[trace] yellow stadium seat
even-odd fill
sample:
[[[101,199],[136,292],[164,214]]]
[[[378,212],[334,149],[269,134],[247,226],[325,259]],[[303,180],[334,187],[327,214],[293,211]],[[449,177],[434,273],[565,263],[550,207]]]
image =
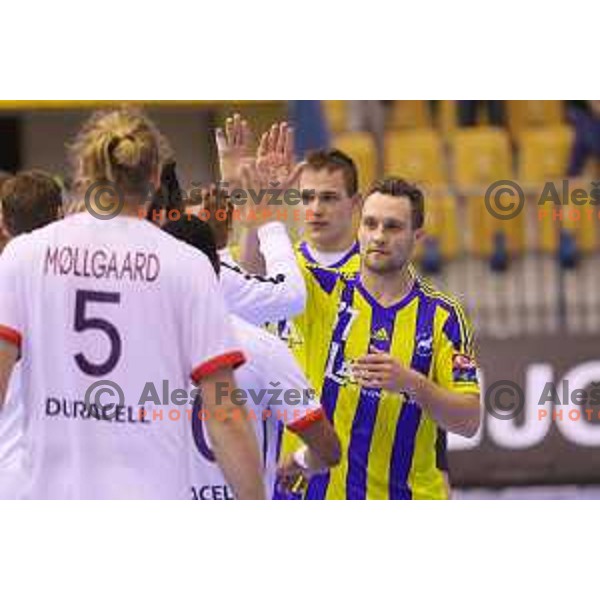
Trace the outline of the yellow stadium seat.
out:
[[[501,220],[488,213],[483,196],[466,197],[467,251],[474,256],[480,258],[489,258],[494,251],[494,241],[497,234],[501,233],[505,236],[507,250],[510,257],[522,256],[526,249],[526,214],[524,210],[514,217],[508,220]]]
[[[442,142],[439,135],[433,130],[425,129],[402,132],[387,133],[385,140],[385,173],[402,177],[418,183],[423,183],[428,187],[442,184],[447,181]]]
[[[377,172],[376,151],[374,140],[370,134],[363,132],[341,134],[335,137],[333,141],[333,146],[349,155],[354,160],[358,170],[359,182],[359,189],[363,192],[375,180]]]
[[[501,129],[489,127],[474,127],[455,131],[451,141],[453,161],[454,180],[462,191],[466,188],[470,188],[470,195],[483,195],[488,187],[497,180],[508,179],[512,178],[512,157],[510,143],[507,133]],[[478,188],[477,193],[473,194],[473,188]]]
[[[448,195],[431,195],[426,197],[425,204],[425,230],[426,236],[437,240],[440,252],[443,262],[447,262],[456,258],[461,250],[461,245],[459,236],[458,215],[458,208],[456,198]],[[417,248],[417,258],[420,259],[423,254],[423,244],[419,244]]]
[[[334,134],[347,131],[348,127],[348,118],[346,101],[342,100],[326,100],[322,102],[325,114],[330,131]]]
[[[427,101],[423,100],[394,100],[391,109],[391,113],[388,120],[388,128],[395,129],[427,128],[432,126],[432,120],[431,115]]]
[[[493,248],[493,227],[494,223],[490,215],[486,210],[483,200],[480,196],[474,196],[465,198],[466,226],[466,249],[469,254],[477,258],[486,258],[491,255]]]
[[[457,110],[456,101],[452,100],[442,100],[438,102],[437,121],[436,125],[442,133],[445,136],[449,138],[456,131],[458,127]]]
[[[544,182],[550,180],[559,179],[565,176],[567,169],[569,157],[573,139],[573,132],[569,126],[558,126],[524,130],[519,139],[519,176],[522,181],[530,183]]]
[[[536,250],[549,255],[555,256],[558,249],[559,237],[559,232],[562,224],[554,219],[550,207],[543,207],[536,206],[536,213],[535,217],[536,223],[536,240],[537,238]]]
[[[569,201],[563,204],[565,191],[572,195],[576,189],[586,190],[588,197],[592,189],[587,180],[580,179],[569,181],[566,190],[562,181],[555,181],[554,184],[559,204],[551,202],[538,203],[541,193],[541,184],[540,189],[536,195],[536,205],[538,232],[538,237],[540,244],[540,250],[547,253],[555,253],[557,249],[560,231],[565,230],[571,232],[575,239],[578,250],[586,254],[593,253],[600,249],[600,226],[599,222],[600,214],[599,207],[585,202],[581,205],[576,205]]]
[[[564,206],[563,211],[562,228],[573,233],[576,241],[577,249],[586,254],[594,253],[598,246],[598,207],[593,207],[584,206],[580,207],[572,206]],[[586,212],[586,208],[593,208],[593,213]]]
[[[554,100],[550,101],[542,100],[532,100],[520,101],[512,100],[507,102],[508,126],[513,138],[518,139],[524,130],[533,127],[544,127],[561,125],[564,121],[564,112],[563,101]]]

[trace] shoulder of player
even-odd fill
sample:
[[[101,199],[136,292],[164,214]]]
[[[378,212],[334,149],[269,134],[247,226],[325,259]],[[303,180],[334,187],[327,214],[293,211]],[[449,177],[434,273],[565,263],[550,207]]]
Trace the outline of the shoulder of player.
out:
[[[419,284],[421,292],[427,297],[435,301],[437,309],[442,312],[441,325],[440,332],[448,325],[454,330],[456,335],[467,341],[472,339],[473,335],[473,330],[471,322],[467,315],[462,302],[459,298],[449,293],[440,291],[431,282],[419,276]]]
[[[455,313],[460,313],[464,316],[464,310],[462,301],[457,296],[439,289],[429,280],[420,276],[418,278],[420,290],[425,297],[435,300],[440,308],[450,314]]]
[[[46,252],[47,248],[47,244],[65,239],[66,233],[72,230],[76,225],[77,221],[86,217],[88,213],[82,214],[78,213],[52,222],[44,226],[27,233],[20,234],[9,241],[1,255],[3,257],[10,257],[16,260],[22,260],[27,261]]]
[[[153,226],[149,231],[153,231],[162,250],[161,255],[161,262],[170,259],[180,265],[179,271],[185,273],[184,269],[181,269],[182,262],[188,261],[191,263],[209,265],[209,261],[203,253],[186,242],[178,239],[157,227]]]
[[[258,378],[266,383],[275,377],[282,377],[280,371],[285,370],[280,367],[282,361],[294,360],[286,344],[278,338],[264,329],[248,322],[235,315],[230,315],[230,321],[236,338],[247,356],[248,360],[244,367],[253,370]]]
[[[473,328],[470,321],[467,317],[461,301],[454,295],[439,291],[434,285],[427,281],[419,277],[421,293],[435,301],[437,310],[441,311],[442,315],[439,321],[439,326],[435,328],[434,335],[434,339],[439,339],[438,335],[451,340],[454,345],[459,344],[468,351],[472,351],[474,336]]]
[[[254,325],[236,315],[231,314],[230,318],[235,334],[239,341],[248,351],[264,360],[269,358],[274,355],[280,353],[283,349],[287,350],[287,345],[265,329]]]
[[[335,290],[337,285],[356,279],[357,272],[345,272],[339,269],[313,264],[305,264],[302,269],[305,280],[309,285],[316,283],[318,287],[328,294],[330,294]]]
[[[47,236],[46,227],[54,227],[55,222],[43,228],[27,233],[21,234],[11,239],[0,254],[3,260],[11,259],[12,260],[22,260],[26,261],[43,246],[39,243]]]

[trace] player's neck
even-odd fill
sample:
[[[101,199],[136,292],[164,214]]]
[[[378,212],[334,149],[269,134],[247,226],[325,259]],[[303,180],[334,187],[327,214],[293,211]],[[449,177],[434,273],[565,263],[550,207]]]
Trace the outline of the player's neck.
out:
[[[408,262],[401,270],[390,273],[381,273],[373,272],[365,266],[361,269],[361,281],[363,285],[372,296],[383,306],[391,306],[402,300],[413,288],[415,280],[415,273]]]
[[[127,198],[120,208],[114,205],[104,206],[91,199],[88,210],[92,215],[96,215],[100,218],[104,218],[109,220],[117,216],[134,217],[139,217],[147,212],[143,201],[138,201],[134,199]]]
[[[323,266],[332,266],[338,263],[348,255],[352,249],[352,246],[344,248],[340,251],[320,251],[314,248],[308,242],[307,249],[310,257],[319,264]]]
[[[138,202],[133,201],[131,202],[125,202],[122,209],[120,213],[122,216],[137,217],[145,211],[142,210],[145,204]]]
[[[353,246],[356,241],[356,236],[354,230],[345,235],[338,240],[332,241],[329,243],[322,243],[306,238],[306,240],[310,248],[324,254],[331,253],[337,253],[347,251]]]

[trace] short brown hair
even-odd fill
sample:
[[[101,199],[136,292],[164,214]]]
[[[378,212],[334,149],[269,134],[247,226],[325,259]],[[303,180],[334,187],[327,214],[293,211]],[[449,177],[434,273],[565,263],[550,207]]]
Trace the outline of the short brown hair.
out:
[[[379,180],[372,184],[367,194],[367,197],[375,193],[378,193],[395,197],[404,197],[408,199],[411,205],[412,213],[412,225],[413,229],[419,229],[423,227],[424,223],[424,196],[419,187],[403,179],[391,177]]]
[[[308,167],[314,170],[320,170],[325,169],[330,172],[338,170],[342,172],[347,195],[353,198],[358,192],[358,174],[356,166],[354,162],[348,155],[337,149],[330,149],[328,150],[318,150],[309,152],[306,157],[306,162]]]
[[[4,182],[14,176],[10,173],[5,171],[0,170],[0,188],[1,188]]]
[[[27,233],[44,226],[56,220],[59,216],[62,203],[62,192],[60,187],[50,174],[37,170],[23,171],[5,181],[0,188],[0,200],[4,225],[11,236]]]

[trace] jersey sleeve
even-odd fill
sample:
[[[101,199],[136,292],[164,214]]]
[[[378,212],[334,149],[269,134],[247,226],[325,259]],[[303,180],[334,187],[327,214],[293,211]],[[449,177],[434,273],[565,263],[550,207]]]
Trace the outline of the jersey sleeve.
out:
[[[203,378],[225,367],[236,368],[245,363],[245,357],[235,337],[226,311],[225,304],[216,276],[204,256],[197,256],[198,263],[190,265],[188,273],[198,273],[193,277],[188,277],[190,287],[186,313],[189,317],[189,322],[185,323],[189,345],[191,378],[196,384]]]
[[[20,349],[25,331],[24,300],[19,297],[21,288],[19,279],[23,274],[23,267],[19,268],[20,262],[15,242],[10,242],[0,257],[0,340],[13,344]]]
[[[269,358],[270,363],[269,370],[277,380],[277,389],[281,390],[279,397],[270,401],[268,407],[275,418],[293,432],[298,433],[309,427],[316,422],[326,417],[316,395],[291,352],[283,342],[274,339],[274,352]]]
[[[480,390],[479,385],[477,363],[473,343],[473,327],[459,305],[450,307],[447,312],[447,316],[436,331],[434,366],[434,381],[443,388],[453,392],[469,394],[479,394]]]
[[[266,322],[290,318],[302,312],[305,308],[306,292],[304,280],[296,261],[293,247],[284,225],[280,223],[270,223],[261,227],[258,232],[260,247],[266,263],[266,276],[253,275],[246,272],[228,258],[222,260],[221,280],[226,301],[231,311],[245,320],[255,325],[262,325]]]

